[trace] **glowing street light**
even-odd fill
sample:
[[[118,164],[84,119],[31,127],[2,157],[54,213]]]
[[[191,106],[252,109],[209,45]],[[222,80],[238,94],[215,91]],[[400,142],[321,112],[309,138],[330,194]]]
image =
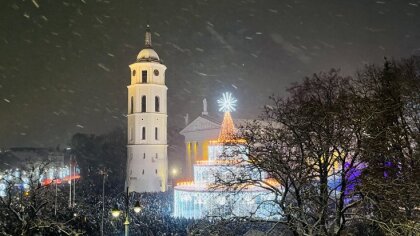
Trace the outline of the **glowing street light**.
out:
[[[178,173],[178,169],[174,168],[172,170],[172,175],[175,177]]]
[[[114,218],[118,218],[120,216],[121,212],[121,209],[120,211],[117,205],[114,205],[114,207],[111,211],[111,213]]]
[[[141,210],[140,202],[138,201],[137,200],[134,206],[134,211],[135,213],[139,213]]]
[[[127,186],[125,196],[125,210],[124,212],[125,220],[123,224],[124,224],[125,232],[125,236],[128,236],[129,234],[129,226],[130,222],[129,217],[129,190]],[[121,215],[122,211],[117,207],[116,203],[111,211],[111,213],[114,218],[118,218]],[[133,209],[135,213],[139,213],[141,210],[140,202],[138,201],[135,202],[134,209]]]

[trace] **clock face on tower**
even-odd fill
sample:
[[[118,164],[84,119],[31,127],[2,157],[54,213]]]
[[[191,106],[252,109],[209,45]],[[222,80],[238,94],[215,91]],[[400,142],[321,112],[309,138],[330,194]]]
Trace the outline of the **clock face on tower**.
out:
[[[157,76],[159,75],[159,72],[156,68],[154,71],[154,75]]]

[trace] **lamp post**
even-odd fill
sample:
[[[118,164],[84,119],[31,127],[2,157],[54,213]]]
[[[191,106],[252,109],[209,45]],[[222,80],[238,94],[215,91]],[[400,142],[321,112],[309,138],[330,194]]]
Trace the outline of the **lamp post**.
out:
[[[105,180],[108,175],[108,172],[106,168],[104,167],[100,172],[103,178],[102,181],[102,207],[101,224],[101,236],[105,235],[104,234],[104,221],[105,203]]]
[[[129,190],[127,186],[125,194],[125,218],[124,222],[125,234],[123,235],[128,236],[129,234],[129,226],[130,222],[129,217]],[[117,205],[115,205],[111,212],[111,213],[114,218],[118,218],[121,214],[121,210],[119,210]],[[135,213],[139,213],[141,211],[141,207],[139,201],[136,201],[136,202],[133,209]]]
[[[176,187],[175,186],[175,178],[177,177],[178,173],[178,169],[174,167],[171,171],[172,179],[171,177],[172,181],[172,188]]]

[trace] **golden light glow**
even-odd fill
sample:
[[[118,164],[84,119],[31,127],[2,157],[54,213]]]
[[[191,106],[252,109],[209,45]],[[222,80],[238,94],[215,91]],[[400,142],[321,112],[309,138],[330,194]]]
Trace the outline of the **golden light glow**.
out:
[[[194,181],[183,181],[181,182],[177,182],[176,185],[179,186],[190,186],[194,185]]]
[[[208,142],[209,144],[208,140],[207,140],[203,142],[202,145],[202,159],[204,160],[208,160]]]
[[[229,111],[228,111],[224,113],[224,116],[220,131],[218,139],[219,142],[227,142],[230,140],[234,140],[235,129],[232,117],[231,116]]]
[[[114,218],[116,218],[120,216],[121,212],[118,210],[113,210],[112,213],[111,213]]]
[[[201,160],[196,162],[197,165],[232,165],[240,163],[240,161],[238,160]]]

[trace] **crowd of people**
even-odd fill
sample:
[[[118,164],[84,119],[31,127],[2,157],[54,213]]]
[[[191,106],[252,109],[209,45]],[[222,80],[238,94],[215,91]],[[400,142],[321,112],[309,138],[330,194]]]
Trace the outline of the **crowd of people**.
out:
[[[76,188],[76,196],[75,205],[73,208],[74,214],[79,227],[90,235],[100,234],[102,222],[102,212],[103,214],[103,227],[104,235],[120,235],[124,228],[126,209],[125,210],[126,195],[121,186],[113,186],[107,185],[104,197],[95,184],[81,182]],[[130,235],[186,235],[189,225],[193,225],[194,220],[191,220],[172,217],[172,211],[173,193],[170,191],[158,193],[129,193],[129,203]],[[111,212],[116,206],[121,212],[120,216],[116,218],[112,216]],[[134,205],[138,200],[142,210],[138,213],[134,213]],[[102,204],[105,199],[104,209]],[[80,225],[81,222],[85,224]]]
[[[195,219],[176,218],[172,216],[173,206],[173,191],[170,190],[166,192],[152,193],[129,193],[129,214],[130,226],[129,224],[130,235],[164,236],[187,235],[195,234],[206,235],[213,231],[225,232],[219,235],[242,235],[253,228],[256,228],[262,231],[266,231],[270,226],[266,224],[251,224],[244,222],[216,222],[209,219],[193,220]],[[73,210],[75,217],[73,221],[77,228],[89,235],[100,235],[102,227],[102,212],[104,213],[103,218],[103,227],[104,235],[121,235],[124,230],[126,194],[122,186],[116,186],[110,183],[106,185],[104,197],[105,201],[103,212],[102,199],[102,191],[96,184],[80,181],[76,189],[76,198]],[[111,212],[116,206],[121,212],[120,216],[116,218],[112,216]],[[134,213],[134,205],[138,200],[142,209],[139,213]]]

